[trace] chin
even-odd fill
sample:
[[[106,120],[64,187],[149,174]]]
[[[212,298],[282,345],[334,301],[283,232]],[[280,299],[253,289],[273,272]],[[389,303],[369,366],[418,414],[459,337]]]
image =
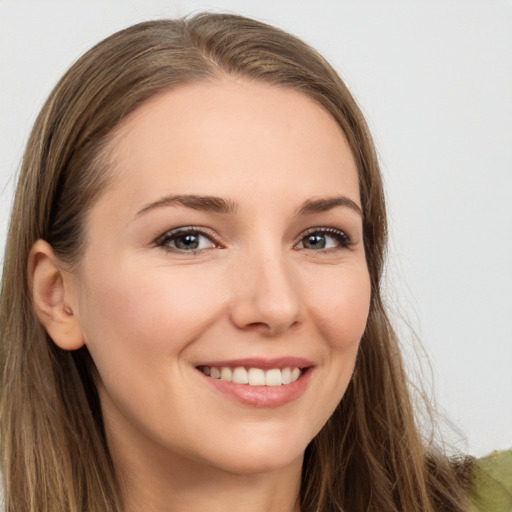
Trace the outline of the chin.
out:
[[[297,468],[301,468],[304,455],[304,451],[292,458],[283,457],[281,454],[262,454],[258,457],[250,460],[242,460],[234,461],[230,464],[226,464],[223,468],[225,472],[243,476],[267,474],[277,472],[297,467]]]
[[[254,438],[250,441],[238,446],[234,445],[227,447],[223,454],[219,453],[215,456],[216,466],[230,473],[244,475],[268,473],[283,470],[288,467],[301,467],[307,442],[298,441],[294,443],[289,438],[285,439],[278,437],[267,439],[261,438]],[[218,464],[220,459],[223,464]]]

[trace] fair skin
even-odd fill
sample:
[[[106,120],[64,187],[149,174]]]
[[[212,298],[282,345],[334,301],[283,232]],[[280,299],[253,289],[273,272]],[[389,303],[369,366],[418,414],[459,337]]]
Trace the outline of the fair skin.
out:
[[[350,381],[370,302],[370,284],[365,258],[356,166],[343,133],[332,117],[317,103],[297,91],[226,77],[215,81],[184,86],[151,99],[121,124],[110,144],[114,162],[112,181],[91,209],[86,220],[86,248],[77,269],[69,273],[43,240],[33,247],[30,264],[34,301],[39,317],[55,342],[68,351],[86,344],[98,370],[98,386],[109,446],[126,490],[126,512],[141,510],[153,512],[243,510],[248,512],[299,511],[298,497],[304,449],[331,415]],[[268,376],[268,385],[227,382],[237,367],[237,378]],[[223,379],[212,378],[217,367]],[[297,380],[288,384],[292,372]]]

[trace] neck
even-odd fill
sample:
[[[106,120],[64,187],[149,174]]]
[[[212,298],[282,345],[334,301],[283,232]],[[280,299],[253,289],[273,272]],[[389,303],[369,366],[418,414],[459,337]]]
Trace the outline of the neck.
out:
[[[204,471],[199,475],[195,471],[195,477],[188,478],[183,473],[177,478],[176,472],[161,481],[149,478],[147,474],[144,478],[138,477],[137,484],[132,483],[129,490],[126,494],[126,512],[136,512],[143,510],[150,512],[176,512],[180,511],[195,512],[223,512],[227,510],[242,510],[246,512],[299,512],[300,508],[298,499],[299,485],[291,486],[288,478],[278,474],[246,475],[212,474],[206,475]]]
[[[131,470],[124,472],[126,512],[137,512],[141,510],[148,512],[205,512],[224,512],[228,510],[242,510],[246,512],[300,512],[299,500],[301,460],[292,465],[282,469],[256,474],[240,475],[176,459],[171,463],[167,461],[165,469],[154,465],[154,458],[151,465],[144,465],[144,471],[138,470],[136,466],[132,466]]]

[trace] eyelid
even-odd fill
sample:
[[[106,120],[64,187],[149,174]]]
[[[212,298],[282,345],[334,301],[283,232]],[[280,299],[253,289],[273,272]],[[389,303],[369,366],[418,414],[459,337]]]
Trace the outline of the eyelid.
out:
[[[303,239],[309,235],[317,233],[330,235],[337,239],[340,244],[340,248],[348,248],[353,245],[353,242],[349,235],[343,230],[336,228],[324,226],[319,226],[315,227],[311,227],[304,231],[299,235],[299,239],[295,245],[297,245],[302,242]],[[325,249],[322,251],[329,251],[333,249]],[[320,248],[319,252],[323,250]]]
[[[171,251],[182,252],[187,252],[169,246],[165,244],[174,237],[181,234],[199,234],[208,238],[216,248],[222,247],[214,231],[208,228],[200,226],[180,226],[180,227],[169,229],[157,237],[154,241],[155,246]],[[203,251],[207,249],[198,249],[187,251],[191,253]]]
[[[209,228],[201,226],[182,226],[170,229],[158,236],[154,241],[154,245],[170,251],[195,253],[210,249],[200,249],[185,251],[166,245],[169,240],[181,234],[185,234],[189,233],[202,235],[209,239],[215,247],[211,248],[222,248],[219,238],[215,232]],[[353,243],[349,235],[343,230],[336,228],[325,226],[316,226],[307,229],[300,234],[297,241],[294,245],[295,248],[300,243],[309,235],[317,233],[320,234],[330,235],[337,240],[340,246],[339,248],[319,249],[318,252],[323,251],[329,251],[349,248]]]

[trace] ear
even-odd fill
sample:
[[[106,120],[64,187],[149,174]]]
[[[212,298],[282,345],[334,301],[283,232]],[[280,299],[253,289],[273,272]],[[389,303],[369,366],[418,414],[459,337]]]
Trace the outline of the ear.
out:
[[[33,303],[37,316],[56,345],[65,350],[74,350],[84,346],[84,339],[79,320],[74,311],[78,305],[73,304],[71,275],[62,268],[62,264],[54,254],[50,245],[42,240],[38,240],[33,246],[29,255],[28,268],[29,285]]]

